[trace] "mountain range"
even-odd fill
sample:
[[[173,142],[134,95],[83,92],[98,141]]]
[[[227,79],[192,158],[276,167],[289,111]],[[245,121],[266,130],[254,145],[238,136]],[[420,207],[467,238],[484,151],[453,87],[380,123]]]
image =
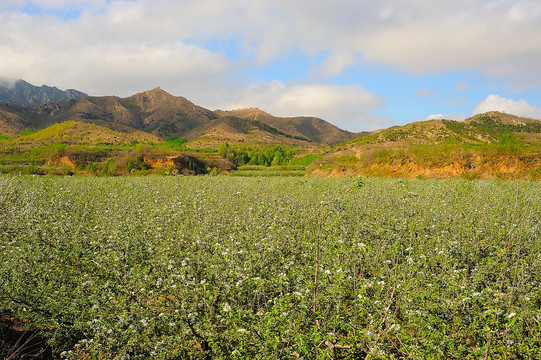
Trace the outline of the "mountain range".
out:
[[[343,130],[321,119],[309,117],[278,118],[257,109],[248,109],[229,111],[212,111],[196,105],[183,97],[175,97],[158,87],[152,90],[142,92],[126,98],[111,96],[96,97],[88,95],[59,102],[51,102],[35,107],[22,106],[15,103],[0,103],[0,133],[12,137],[19,135],[25,129],[39,130],[69,120],[98,125],[116,131],[129,134],[144,132],[152,135],[159,139],[174,138],[185,138],[197,146],[216,146],[223,142],[253,144],[283,144],[306,147],[335,144],[354,139],[362,134]]]
[[[31,84],[21,79],[14,81],[15,82],[0,79],[0,101],[23,106],[33,107],[48,103],[56,102],[60,102],[72,99],[77,99],[88,95],[84,93],[73,89],[62,90],[45,85],[39,87]]]

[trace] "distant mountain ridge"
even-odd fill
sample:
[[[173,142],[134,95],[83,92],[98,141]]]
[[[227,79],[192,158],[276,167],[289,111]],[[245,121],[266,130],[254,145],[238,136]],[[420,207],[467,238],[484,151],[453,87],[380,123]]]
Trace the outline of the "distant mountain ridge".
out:
[[[227,111],[216,110],[216,113],[221,116],[234,116],[239,118],[248,119],[261,122],[297,137],[301,137],[317,143],[321,143],[334,144],[344,142],[360,136],[368,134],[368,132],[354,133],[338,128],[326,121],[318,118],[302,116],[296,117],[276,117],[256,108],[242,109]]]
[[[4,102],[24,106],[34,107],[48,103],[56,102],[60,102],[73,99],[78,99],[88,95],[84,93],[73,89],[61,90],[56,87],[46,86],[48,85],[35,86],[21,79],[20,79],[12,83],[0,80],[0,102]]]
[[[127,133],[142,131],[162,139],[170,137],[185,138],[199,147],[215,147],[223,142],[259,145],[273,145],[280,144],[305,147],[335,144],[353,139],[360,135],[343,130],[321,119],[309,117],[287,118],[275,117],[261,111],[259,116],[252,116],[249,112],[241,110],[231,111],[211,111],[195,104],[183,97],[176,97],[158,87],[151,90],[138,93],[129,97],[104,96],[100,97],[86,96],[61,102],[52,102],[33,108],[4,103],[0,105],[0,133],[11,136],[16,136],[25,128],[40,130],[52,125],[70,120],[101,126],[116,131]]]

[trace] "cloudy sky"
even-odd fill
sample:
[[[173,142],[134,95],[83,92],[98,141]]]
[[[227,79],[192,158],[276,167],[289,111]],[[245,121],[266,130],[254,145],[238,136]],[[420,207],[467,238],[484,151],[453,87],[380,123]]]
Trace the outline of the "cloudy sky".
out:
[[[426,119],[442,118],[463,119],[476,113],[495,110],[541,119],[541,1],[534,0],[241,0],[0,0],[0,77],[10,79],[21,78],[35,85],[45,84],[62,88],[73,88],[95,95],[127,96],[159,86],[173,95],[183,96],[208,109],[227,109],[257,107],[278,116],[312,115],[320,117],[342,128],[354,131],[369,130]]]

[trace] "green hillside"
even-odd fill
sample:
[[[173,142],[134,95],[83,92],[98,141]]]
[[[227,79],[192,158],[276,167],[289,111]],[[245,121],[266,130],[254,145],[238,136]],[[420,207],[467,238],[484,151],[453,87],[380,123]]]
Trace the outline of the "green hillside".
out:
[[[541,178],[541,121],[495,112],[477,115],[464,121],[442,120],[423,121],[376,131],[370,134],[328,149],[321,159],[309,168],[309,174],[320,176],[336,176],[355,175],[397,177],[455,177],[478,178]]]

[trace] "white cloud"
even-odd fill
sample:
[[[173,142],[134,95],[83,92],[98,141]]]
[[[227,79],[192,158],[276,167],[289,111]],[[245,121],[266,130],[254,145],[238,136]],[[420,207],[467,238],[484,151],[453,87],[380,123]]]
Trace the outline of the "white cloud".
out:
[[[363,0],[358,1],[342,0],[315,2],[309,0],[260,2],[237,0],[230,2],[212,2],[210,13],[201,12],[199,6],[189,5],[196,15],[205,19],[200,27],[188,20],[189,27],[184,27],[185,33],[195,36],[220,36],[221,33],[242,38],[247,51],[254,53],[260,64],[296,51],[308,53],[318,53],[328,51],[332,54],[319,69],[324,73],[335,75],[348,66],[360,62],[361,58],[351,58],[351,54],[363,54],[362,61],[390,64],[398,69],[417,74],[422,74],[455,70],[477,70],[486,74],[519,82],[531,80],[530,87],[541,81],[541,72],[537,65],[541,60],[541,44],[538,35],[541,31],[541,3],[536,0],[497,1],[475,0],[458,0],[451,2],[424,0],[391,0],[383,2]],[[163,6],[163,2],[157,1],[157,6]],[[204,5],[210,0],[198,2]],[[526,57],[531,60],[522,61]]]
[[[115,13],[121,13],[112,6],[114,14],[104,18],[95,14],[84,15],[76,21],[52,21],[50,17],[34,17],[23,14],[0,15],[0,74],[15,78],[22,78],[36,85],[46,84],[58,86],[62,88],[76,88],[94,95],[113,95],[126,96],[158,86],[170,89],[177,94],[203,93],[218,79],[222,79],[231,74],[230,62],[224,54],[216,53],[197,45],[187,44],[173,36],[160,36],[161,32],[143,34],[136,23],[127,24],[145,13],[134,6],[131,12],[126,11],[134,16],[127,20],[118,19]]]
[[[18,79],[2,76],[0,76],[0,87],[8,88],[12,88],[15,86],[16,82]]]
[[[519,116],[537,119],[541,119],[541,109],[531,105],[524,100],[519,100],[517,101],[492,94],[487,97],[487,98],[477,105],[472,114],[474,115],[491,111],[496,111],[503,112]]]
[[[533,86],[541,80],[541,71],[538,65],[541,60],[541,43],[538,35],[541,31],[541,3],[535,0],[496,1],[476,0],[457,0],[450,2],[426,0],[391,0],[383,2],[342,0],[315,2],[309,0],[260,2],[248,0],[186,0],[179,2],[163,0],[82,0],[34,0],[34,4],[48,8],[73,7],[83,9],[81,17],[63,24],[56,24],[57,32],[48,37],[39,36],[51,49],[60,48],[65,37],[77,40],[81,46],[85,41],[122,43],[161,42],[165,45],[174,40],[193,40],[201,45],[215,39],[240,41],[246,53],[252,53],[260,65],[295,52],[314,53],[328,52],[332,54],[319,68],[323,74],[335,75],[361,59],[350,54],[363,54],[363,61],[382,62],[413,73],[423,73],[477,69],[487,74],[521,82],[529,80],[528,86]],[[51,24],[46,24],[44,29],[35,25],[36,17],[28,16],[27,26],[14,29],[9,19],[18,14],[13,8],[22,7],[27,3],[21,0],[6,0],[0,7],[0,38],[23,33],[29,36],[38,29],[46,34]]]
[[[385,106],[381,98],[365,90],[360,86],[351,86],[312,84],[299,85],[295,84],[288,84],[278,81],[268,83],[253,84],[249,86],[233,100],[228,104],[223,104],[222,107],[226,109],[232,109],[256,106],[276,116],[315,116],[330,122],[341,128],[354,131],[378,129],[389,124],[389,120],[370,113]]]
[[[536,59],[541,59],[541,45],[536,34],[541,28],[541,3],[532,0],[504,1],[463,1],[450,2],[409,1],[405,2],[393,1],[395,7],[391,21],[376,23],[372,34],[364,33],[358,37],[358,43],[363,49],[367,58],[372,61],[389,63],[401,69],[416,73],[438,72],[452,69],[456,70],[477,69],[484,72],[497,73],[496,68],[503,65],[513,66],[516,60],[528,54],[535,54]],[[522,21],[510,21],[509,14],[520,7],[530,16]],[[540,76],[540,72],[531,64],[528,68],[515,69]]]
[[[3,0],[1,5],[8,8],[19,7],[24,7],[30,4],[36,7],[51,9],[58,8],[66,6],[81,5],[88,5],[98,3],[105,3],[105,0],[76,0],[78,1],[70,0],[34,0],[30,1],[24,0]]]
[[[336,53],[332,54],[325,59],[322,64],[311,72],[311,76],[317,78],[326,77],[342,73],[345,68],[356,63],[359,59],[354,55],[345,51],[344,53]]]

